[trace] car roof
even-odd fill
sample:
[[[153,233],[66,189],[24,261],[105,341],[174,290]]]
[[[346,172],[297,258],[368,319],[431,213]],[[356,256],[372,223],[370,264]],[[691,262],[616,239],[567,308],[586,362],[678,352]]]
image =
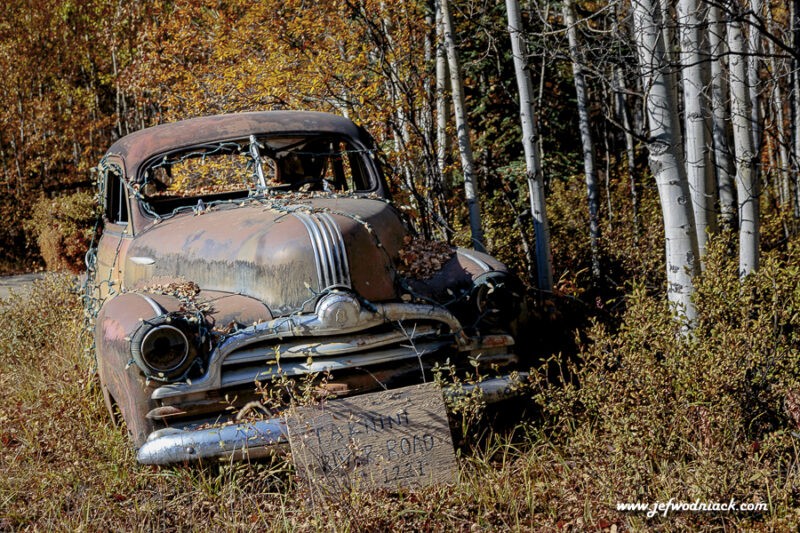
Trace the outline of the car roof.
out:
[[[123,158],[129,178],[135,177],[141,164],[154,155],[194,145],[226,140],[245,138],[251,134],[288,134],[307,133],[340,134],[355,139],[363,138],[362,131],[350,120],[344,117],[328,113],[307,111],[262,111],[219,115],[193,118],[143,129],[132,133],[118,140],[109,148],[107,155],[116,155]]]

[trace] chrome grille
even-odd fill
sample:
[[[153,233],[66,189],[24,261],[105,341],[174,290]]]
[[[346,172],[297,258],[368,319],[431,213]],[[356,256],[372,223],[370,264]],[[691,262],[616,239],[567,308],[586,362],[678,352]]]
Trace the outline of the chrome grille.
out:
[[[294,211],[292,215],[302,222],[307,231],[312,245],[318,278],[319,290],[324,290],[331,287],[351,287],[349,264],[342,234],[340,229],[331,215],[327,213],[308,213],[300,211]]]
[[[311,373],[346,370],[421,357],[453,344],[451,335],[440,335],[437,328],[431,325],[423,324],[387,331],[366,331],[362,333],[337,336],[295,339],[284,342],[261,343],[248,346],[232,352],[222,361],[221,386],[228,387],[251,383],[256,380],[267,380],[279,375],[290,377]]]

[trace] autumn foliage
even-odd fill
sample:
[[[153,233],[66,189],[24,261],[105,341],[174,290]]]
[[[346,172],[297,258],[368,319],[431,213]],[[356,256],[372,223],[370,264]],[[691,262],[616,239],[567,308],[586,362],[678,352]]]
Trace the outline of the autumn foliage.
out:
[[[22,222],[33,215],[34,204],[41,195],[50,198],[93,188],[91,169],[114,140],[134,130],[164,122],[217,113],[272,109],[311,109],[344,114],[367,128],[378,140],[389,168],[396,202],[406,210],[423,237],[439,239],[455,234],[456,243],[469,244],[458,184],[458,169],[448,155],[447,180],[439,179],[434,142],[434,95],[431,55],[435,42],[430,9],[423,3],[393,3],[374,0],[309,3],[293,0],[277,2],[213,1],[122,3],[40,0],[33,3],[10,2],[0,7],[0,156],[0,242],[7,267],[38,257],[37,234],[26,230]],[[514,141],[519,127],[510,119],[500,127],[487,115],[491,129],[476,135],[488,143],[482,178],[490,191],[501,185],[490,166],[507,163],[520,149]],[[483,95],[484,87],[474,87],[476,103],[489,106],[491,116],[513,104],[513,97],[494,88]],[[514,183],[505,194],[516,210],[524,209],[524,189]],[[501,73],[469,61],[464,69],[480,69],[483,82],[497,84]],[[522,255],[519,243],[508,248],[498,239],[495,252],[506,259]],[[528,223],[521,220],[518,235],[529,233]]]

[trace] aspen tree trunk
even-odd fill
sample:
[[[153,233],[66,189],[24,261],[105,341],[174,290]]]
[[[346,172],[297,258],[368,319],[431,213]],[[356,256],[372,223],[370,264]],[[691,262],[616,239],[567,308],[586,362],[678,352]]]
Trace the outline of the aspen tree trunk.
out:
[[[650,167],[658,187],[665,229],[667,289],[668,298],[691,325],[697,314],[691,298],[694,290],[693,278],[698,272],[698,247],[688,182],[680,156],[679,125],[675,95],[668,72],[669,66],[666,62],[662,30],[661,9],[653,0],[632,0],[634,33],[645,92],[646,110],[649,130],[648,143]]]
[[[636,155],[633,131],[634,126],[627,100],[625,96],[626,86],[624,74],[620,67],[615,67],[614,74],[615,91],[617,102],[618,112],[621,118],[624,130],[624,134],[627,162],[629,177],[629,188],[631,196],[633,228],[634,230],[634,239],[638,242],[640,231],[639,200],[636,179],[636,163],[635,159]]]
[[[711,93],[713,154],[714,166],[719,203],[720,218],[723,225],[732,230],[736,223],[736,201],[733,177],[730,149],[728,142],[727,127],[729,116],[727,109],[727,103],[728,93],[725,72],[725,58],[728,52],[725,29],[725,25],[721,18],[721,11],[718,5],[712,3],[709,7],[708,14],[708,30],[711,59]]]
[[[435,133],[434,120],[434,113],[435,85],[431,83],[430,76],[426,75],[424,78],[424,103],[423,108],[420,114],[420,122],[422,130],[426,139],[425,144],[432,146]],[[436,36],[434,17],[430,10],[426,10],[425,15],[425,28],[433,28],[433,30],[428,29],[425,33],[423,48],[423,58],[426,74],[430,73],[430,67],[434,62],[434,40]]]
[[[440,0],[440,7],[442,14],[445,47],[447,54],[454,113],[457,131],[457,137],[464,179],[465,194],[469,215],[472,245],[477,251],[485,251],[481,219],[479,199],[477,193],[477,181],[464,100],[463,87],[459,62],[453,34],[453,23],[449,8],[448,0]]]
[[[447,59],[444,41],[444,31],[442,19],[442,13],[437,1],[436,14],[436,31],[437,35],[436,58],[436,127],[437,149],[437,162],[443,181],[445,181],[448,148],[447,123],[449,111],[446,98],[448,69],[447,68]]]
[[[509,33],[511,40],[516,79],[519,93],[521,126],[523,135],[522,142],[524,150],[531,209],[534,226],[536,250],[537,285],[540,290],[551,291],[553,282],[552,277],[551,255],[549,237],[549,227],[546,212],[544,189],[541,168],[541,158],[538,150],[537,133],[535,121],[533,87],[527,63],[527,47],[522,36],[522,24],[518,0],[506,0]]]
[[[453,232],[449,224],[450,218],[447,200],[450,195],[450,179],[447,167],[447,159],[450,148],[447,130],[449,107],[447,100],[447,80],[448,76],[447,59],[444,41],[444,34],[441,10],[437,4],[435,11],[435,30],[436,36],[435,59],[435,105],[436,113],[435,134],[436,161],[438,177],[437,192],[439,199],[438,222],[444,233],[445,239],[449,244],[452,240]]]
[[[609,130],[607,121],[601,121],[603,130],[601,135],[604,145],[604,160],[605,164],[604,175],[604,181],[606,196],[606,201],[608,217],[608,227],[610,232],[613,232],[614,209],[612,196],[611,179],[611,150],[610,143],[614,140]],[[606,87],[603,87],[602,93],[605,101],[610,101],[614,99],[608,93]]]
[[[736,184],[738,199],[740,250],[739,259],[739,274],[743,277],[758,269],[759,253],[759,189],[758,178],[755,172],[755,161],[756,157],[751,129],[752,125],[748,89],[748,73],[745,38],[740,21],[733,19],[728,22],[728,45],[731,53],[729,62],[730,82],[731,114],[735,152],[736,172]]]
[[[543,50],[540,57],[539,83],[537,89],[536,108],[541,109],[542,107],[547,69],[548,62],[547,57],[548,53],[547,51],[548,43],[546,33],[542,35],[542,46]],[[544,12],[541,20],[549,20],[550,16],[551,6],[551,2],[546,2],[544,6]],[[539,154],[544,153],[543,144],[544,141],[543,136],[539,136],[537,143],[538,143]],[[545,185],[548,181],[547,176],[543,171],[543,175],[542,180]],[[532,13],[532,6],[530,0],[527,7],[528,12]]]
[[[782,209],[791,202],[789,170],[788,136],[786,130],[784,107],[785,101],[780,78],[785,70],[785,62],[777,60],[778,55],[773,41],[769,40],[769,47],[770,67],[773,80],[771,104],[774,110],[776,137],[778,148],[778,160],[776,166],[778,170],[777,177],[778,183],[776,189],[780,204]],[[768,9],[768,20],[773,32],[777,34],[777,28],[772,17],[772,12]]]
[[[627,84],[623,68],[616,64],[613,68],[612,83],[615,97],[616,111],[623,126],[629,181],[629,188],[631,196],[633,231],[634,243],[638,245],[640,230],[639,201],[636,180],[636,156],[633,132],[634,125],[626,96]],[[618,21],[620,6],[616,7],[612,32],[620,38]]]
[[[750,0],[751,12],[749,16],[750,24],[748,28],[748,59],[747,63],[748,73],[748,85],[751,115],[751,128],[752,142],[756,157],[754,171],[757,179],[760,168],[758,156],[762,142],[762,125],[759,101],[759,70],[761,47],[761,35],[757,26],[762,10],[762,0]]]
[[[680,41],[681,82],[683,91],[686,170],[689,183],[696,228],[699,252],[701,260],[705,255],[706,244],[709,232],[713,232],[716,228],[714,213],[714,187],[711,181],[710,167],[707,163],[706,106],[703,92],[705,84],[703,79],[704,57],[700,27],[702,19],[698,0],[679,0],[677,9]]]
[[[676,112],[679,113],[681,97],[679,71],[678,67],[680,59],[678,52],[678,45],[675,33],[675,24],[669,22],[675,19],[673,18],[674,11],[673,0],[658,0],[652,4],[658,4],[660,8],[661,32],[662,33],[664,53],[664,64],[669,66],[664,72],[664,76],[669,79],[668,85],[672,93],[672,98],[676,105]],[[679,160],[683,162],[685,155],[682,141],[676,148]],[[676,126],[676,133],[680,137],[680,126]]]
[[[395,152],[408,154],[411,141],[409,130],[409,123],[413,118],[413,114],[409,114],[405,108],[405,101],[404,96],[406,92],[402,79],[398,62],[394,59],[387,59],[388,54],[381,54],[381,59],[386,75],[385,80],[391,104],[394,108],[394,125],[392,129],[395,148]],[[400,163],[401,172],[411,195],[410,202],[419,215],[417,219],[418,228],[426,240],[432,237],[430,213],[433,211],[430,196],[421,192],[416,180],[411,158],[405,156]],[[387,50],[395,49],[393,34],[394,30],[394,24],[387,12],[386,3],[380,1],[381,28]]]
[[[572,66],[576,91],[579,120],[579,128],[582,145],[585,176],[589,213],[589,224],[592,272],[593,280],[598,281],[601,275],[599,256],[599,240],[600,236],[599,217],[599,205],[597,175],[594,151],[594,146],[589,121],[585,79],[579,56],[579,52],[575,19],[571,0],[565,0],[563,4],[563,16],[569,43],[569,50]]]
[[[792,57],[792,122],[791,126],[793,143],[792,149],[794,190],[795,194],[794,203],[794,214],[795,218],[800,218],[800,182],[797,177],[800,176],[800,60],[796,57]],[[791,0],[790,8],[791,8],[790,20],[793,46],[794,50],[800,50],[800,0]]]

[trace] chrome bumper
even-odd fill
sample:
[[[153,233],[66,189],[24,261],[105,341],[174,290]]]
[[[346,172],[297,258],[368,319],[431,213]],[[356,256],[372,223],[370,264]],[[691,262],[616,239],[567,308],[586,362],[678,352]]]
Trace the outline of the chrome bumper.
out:
[[[281,417],[251,422],[245,422],[204,429],[188,430],[169,428],[158,430],[149,435],[148,440],[137,450],[137,461],[142,464],[156,464],[160,465],[204,459],[231,459],[256,458],[269,454],[275,445],[288,442],[286,424]]]
[[[274,452],[277,445],[289,443],[286,422],[281,417],[270,419],[239,423],[202,429],[188,429],[166,428],[153,432],[137,452],[137,461],[142,464],[161,465],[206,459],[241,459],[262,457]],[[477,384],[446,388],[444,394],[449,398],[469,395],[479,388],[486,403],[493,403],[516,396],[520,385],[528,376],[527,372],[487,380]]]

